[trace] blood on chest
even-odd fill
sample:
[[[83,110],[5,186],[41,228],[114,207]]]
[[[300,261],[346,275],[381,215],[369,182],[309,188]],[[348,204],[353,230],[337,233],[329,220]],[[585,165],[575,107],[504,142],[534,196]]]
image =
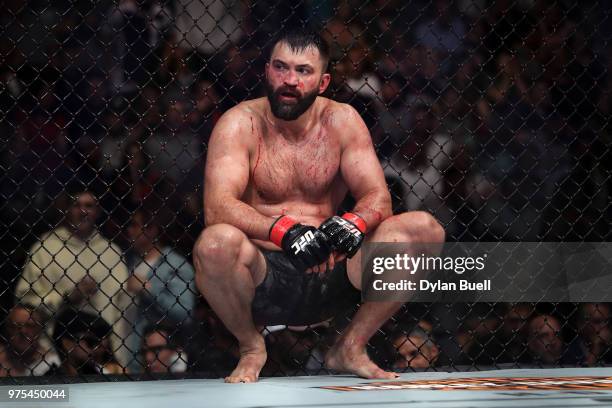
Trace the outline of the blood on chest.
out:
[[[339,171],[340,157],[339,148],[329,143],[316,144],[298,147],[280,146],[274,143],[262,143],[258,147],[258,152],[251,164],[251,172],[250,183],[259,196],[266,201],[282,201],[289,198],[303,197],[307,199],[315,200],[328,194],[331,185]]]

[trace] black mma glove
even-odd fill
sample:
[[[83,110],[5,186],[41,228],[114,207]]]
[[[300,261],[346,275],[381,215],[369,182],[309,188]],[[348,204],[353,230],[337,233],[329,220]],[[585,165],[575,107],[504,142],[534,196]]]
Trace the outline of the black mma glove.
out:
[[[297,221],[288,216],[280,216],[273,224],[270,229],[269,237],[270,241],[282,248],[285,253],[296,267],[300,269],[307,269],[323,263],[328,260],[332,250],[325,235],[317,229],[311,226],[307,226],[297,223]]]
[[[346,254],[349,259],[354,256],[360,247],[365,237],[366,225],[365,221],[359,216],[353,213],[345,213],[342,217],[334,216],[323,222],[319,228],[327,237],[334,250],[340,253]]]

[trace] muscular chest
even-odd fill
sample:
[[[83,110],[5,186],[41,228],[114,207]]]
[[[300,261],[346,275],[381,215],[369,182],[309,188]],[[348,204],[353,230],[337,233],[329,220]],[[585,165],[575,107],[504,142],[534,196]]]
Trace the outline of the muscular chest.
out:
[[[262,199],[273,201],[280,201],[294,197],[306,197],[310,199],[317,199],[328,193],[330,187],[339,171],[340,159],[340,145],[322,130],[310,135],[303,143],[291,144],[279,137],[260,138],[254,157],[251,161],[251,185]]]

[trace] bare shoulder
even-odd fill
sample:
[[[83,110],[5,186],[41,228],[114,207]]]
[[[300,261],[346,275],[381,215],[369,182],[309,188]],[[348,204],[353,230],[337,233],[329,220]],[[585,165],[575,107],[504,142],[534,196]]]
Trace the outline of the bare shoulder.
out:
[[[227,143],[235,143],[237,148],[242,146],[247,148],[257,141],[257,132],[261,119],[261,103],[257,100],[247,100],[233,107],[224,113],[216,124],[211,136],[210,144]]]
[[[329,129],[337,132],[341,140],[349,141],[353,143],[359,140],[371,142],[371,138],[368,129],[360,115],[351,105],[334,101],[330,99],[325,98],[321,110],[321,119],[323,124]]]
[[[244,128],[250,128],[252,123],[254,125],[259,122],[261,117],[261,105],[258,100],[247,100],[249,101],[244,101],[228,110],[223,114],[217,123],[215,129],[220,127],[227,130],[241,130]]]

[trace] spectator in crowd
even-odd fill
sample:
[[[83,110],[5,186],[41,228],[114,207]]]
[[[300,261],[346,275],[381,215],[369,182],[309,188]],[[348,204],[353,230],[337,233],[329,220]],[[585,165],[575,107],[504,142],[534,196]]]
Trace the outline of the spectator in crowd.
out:
[[[187,359],[187,355],[176,339],[176,328],[163,325],[153,325],[145,329],[143,334],[141,350],[144,367],[146,373],[181,373],[186,371],[188,363]]]
[[[561,334],[561,324],[557,318],[548,314],[541,314],[530,318],[528,329],[528,341],[527,346],[534,363],[546,364],[556,364],[560,363],[563,356],[563,350],[564,346]]]
[[[461,320],[461,327],[457,330],[454,341],[459,348],[458,352],[451,349],[451,364],[468,365],[489,365],[497,363],[504,350],[504,344],[495,336],[501,324],[499,306],[493,307],[481,303],[478,307],[471,306],[466,315]]]
[[[528,363],[530,360],[530,354],[527,349],[528,338],[529,334],[529,323],[531,315],[534,313],[534,307],[527,303],[517,303],[515,304],[508,304],[508,308],[503,317],[502,324],[499,328],[498,335],[499,340],[503,345],[503,354],[500,358],[500,363]]]
[[[606,303],[580,303],[576,319],[576,325],[577,335],[568,346],[568,357],[572,358],[574,363],[592,366],[599,364],[609,364],[612,360],[612,334],[610,330],[610,306]]]
[[[398,355],[392,366],[394,370],[404,370],[408,368],[427,368],[433,366],[436,362],[440,353],[438,347],[433,340],[431,334],[422,327],[418,325],[407,334],[403,333],[396,336],[393,340],[393,345]]]
[[[164,243],[163,232],[172,221],[166,214],[161,205],[157,205],[149,199],[133,214],[128,233],[134,254],[128,286],[129,290],[136,295],[128,317],[134,330],[127,341],[129,348],[137,354],[139,343],[147,326],[162,321],[170,321],[178,327],[189,325],[195,301],[194,271],[189,261],[172,247]],[[129,368],[137,369],[137,362],[132,361]]]
[[[38,376],[43,375],[55,364],[59,364],[59,358],[53,350],[45,331],[46,316],[41,310],[26,304],[21,303],[16,305],[10,310],[4,325],[4,359],[0,360],[8,375],[13,377],[22,376]]]
[[[117,362],[113,354],[113,349],[110,339],[113,329],[100,315],[77,310],[71,305],[63,305],[56,317],[55,326],[53,330],[53,342],[61,360],[61,364],[52,367],[46,375],[64,375],[71,376],[91,374],[118,374],[123,373],[123,369]]]
[[[54,315],[64,301],[102,317],[113,326],[112,344],[121,363],[125,364],[129,355],[121,341],[127,334],[127,328],[122,315],[130,300],[127,290],[128,270],[122,259],[120,249],[112,242],[103,237],[98,231],[96,225],[99,210],[96,196],[78,183],[68,187],[67,196],[69,200],[65,222],[53,230],[46,233],[29,249],[29,257],[16,287],[16,297],[19,301],[41,307],[47,314]]]

